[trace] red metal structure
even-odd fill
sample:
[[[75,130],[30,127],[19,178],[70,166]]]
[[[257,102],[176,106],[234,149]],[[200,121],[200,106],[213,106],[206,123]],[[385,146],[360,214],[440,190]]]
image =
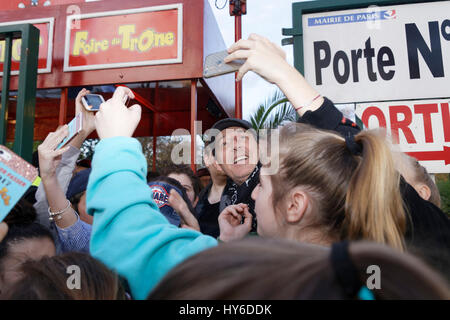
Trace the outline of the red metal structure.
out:
[[[242,25],[241,16],[247,14],[246,4],[246,0],[230,0],[230,7],[229,9],[230,15],[235,17],[235,42],[239,41],[242,37]],[[242,119],[242,81],[236,81],[235,86],[235,118]],[[237,79],[237,72],[236,77]]]
[[[67,123],[73,117],[74,99],[72,87],[115,85],[120,84],[130,86],[136,94],[136,102],[144,107],[141,121],[134,136],[153,136],[156,143],[156,136],[170,136],[175,129],[183,128],[191,131],[191,159],[194,160],[195,151],[194,120],[202,121],[203,131],[211,127],[213,123],[222,118],[234,115],[234,95],[232,75],[208,79],[202,79],[204,56],[226,48],[213,14],[207,0],[109,0],[90,2],[67,0],[36,1],[32,0],[1,0],[0,24],[31,23],[41,23],[41,41],[37,89],[62,89],[52,98],[38,93],[36,100],[34,139],[41,140],[59,124]],[[12,95],[9,110],[7,138],[11,142],[14,136],[15,102]],[[10,90],[17,90],[17,76],[11,76]],[[170,18],[178,29],[159,31],[170,27]],[[95,39],[81,38],[87,35],[101,34]],[[41,56],[41,50],[48,50],[48,55]],[[102,92],[106,100],[112,93]],[[115,31],[116,37],[106,38]],[[163,18],[158,25],[158,14]],[[131,44],[125,51],[126,42]],[[123,30],[132,30],[126,35]],[[81,25],[73,26],[78,20]],[[21,2],[26,8],[19,8]],[[126,29],[132,24],[134,29]],[[138,58],[142,55],[148,58]]]

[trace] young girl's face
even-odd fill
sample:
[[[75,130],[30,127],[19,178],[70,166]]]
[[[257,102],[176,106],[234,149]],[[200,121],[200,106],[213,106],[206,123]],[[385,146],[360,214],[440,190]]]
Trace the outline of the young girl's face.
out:
[[[279,233],[279,229],[277,221],[275,217],[275,211],[273,207],[272,200],[272,192],[273,188],[270,177],[267,173],[266,167],[262,167],[260,174],[260,182],[253,191],[251,195],[252,199],[255,200],[255,211],[257,219],[257,231],[260,236],[274,237]]]

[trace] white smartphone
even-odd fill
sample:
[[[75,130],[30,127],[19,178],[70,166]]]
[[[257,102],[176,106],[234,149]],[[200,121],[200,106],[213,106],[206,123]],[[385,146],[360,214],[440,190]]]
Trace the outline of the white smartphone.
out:
[[[208,78],[226,74],[238,71],[241,66],[245,63],[245,60],[235,60],[229,63],[224,63],[224,58],[230,54],[226,50],[218,52],[214,53],[207,56],[205,60],[203,74],[204,78]]]
[[[98,111],[100,107],[101,103],[103,103],[105,102],[104,97],[98,94],[88,94],[84,96],[83,96],[81,100],[84,107],[89,111]]]

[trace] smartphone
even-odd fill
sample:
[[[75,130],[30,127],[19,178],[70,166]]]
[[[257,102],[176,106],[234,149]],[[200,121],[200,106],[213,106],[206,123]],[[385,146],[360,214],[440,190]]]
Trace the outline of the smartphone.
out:
[[[84,107],[89,111],[98,111],[100,107],[101,103],[103,103],[105,102],[104,97],[98,94],[88,94],[84,96],[83,96],[81,100]]]
[[[0,145],[0,223],[12,209],[19,200],[22,197],[38,175],[38,170],[30,164],[3,145]]]
[[[55,150],[57,150],[63,147],[64,146],[74,138],[82,129],[82,113],[80,112],[68,125],[69,133],[67,137],[57,146]]]
[[[241,66],[245,63],[245,60],[235,60],[229,63],[225,63],[223,59],[230,54],[225,50],[219,52],[208,55],[205,60],[203,75],[204,78],[208,78],[212,77],[226,74],[238,71]]]

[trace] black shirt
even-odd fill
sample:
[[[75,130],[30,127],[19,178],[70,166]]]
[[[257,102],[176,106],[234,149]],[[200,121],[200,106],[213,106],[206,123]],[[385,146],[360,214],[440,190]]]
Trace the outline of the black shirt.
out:
[[[199,196],[199,200],[195,209],[197,214],[197,219],[199,223],[200,227],[202,233],[217,238],[220,234],[220,230],[218,222],[218,218],[220,214],[220,202],[218,202],[211,204],[208,199],[208,196],[212,186],[212,182],[210,182],[207,187],[203,189]]]

